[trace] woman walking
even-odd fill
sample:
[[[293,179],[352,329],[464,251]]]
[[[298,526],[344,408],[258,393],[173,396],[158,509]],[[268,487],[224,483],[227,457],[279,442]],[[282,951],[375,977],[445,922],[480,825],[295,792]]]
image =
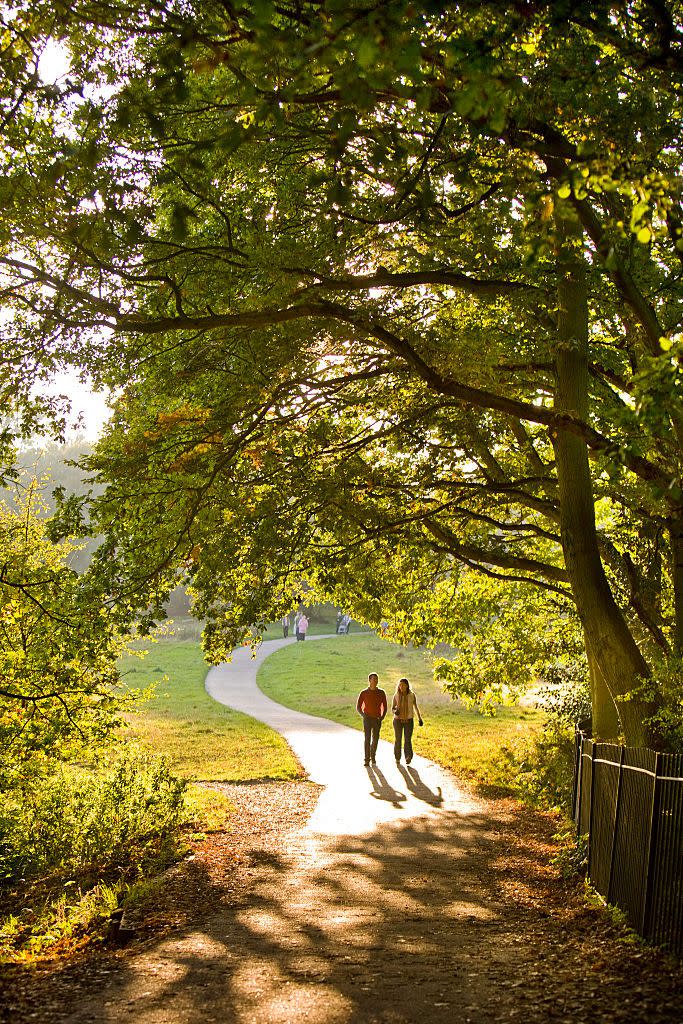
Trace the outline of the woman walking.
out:
[[[297,631],[296,635],[297,641],[305,641],[307,632],[309,627],[309,621],[305,613],[302,613],[298,621]]]
[[[396,763],[400,764],[402,745],[404,749],[406,764],[410,764],[413,758],[412,737],[414,725],[414,715],[417,714],[420,727],[423,723],[414,692],[411,690],[408,678],[400,678],[398,685],[392,701],[393,719],[395,738],[394,751]]]

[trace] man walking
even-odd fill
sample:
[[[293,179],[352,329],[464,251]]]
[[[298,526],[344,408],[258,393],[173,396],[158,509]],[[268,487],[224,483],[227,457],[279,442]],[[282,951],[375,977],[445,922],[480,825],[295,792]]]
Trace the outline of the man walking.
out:
[[[368,677],[368,687],[360,693],[357,702],[356,709],[363,718],[364,728],[364,744],[365,756],[364,763],[367,767],[371,763],[376,765],[376,754],[382,721],[387,713],[388,702],[385,692],[378,687],[378,674],[370,673]]]

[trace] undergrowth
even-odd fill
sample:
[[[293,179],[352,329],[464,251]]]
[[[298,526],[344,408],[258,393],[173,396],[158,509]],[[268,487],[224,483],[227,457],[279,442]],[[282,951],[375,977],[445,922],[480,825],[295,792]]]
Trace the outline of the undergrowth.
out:
[[[100,756],[91,764],[72,765],[45,761],[5,779],[5,789],[0,794],[0,893],[5,911],[0,919],[0,961],[17,962],[56,956],[105,937],[112,912],[139,898],[148,885],[208,832],[223,828],[234,807],[221,792],[187,784],[173,775],[164,759],[127,744]]]

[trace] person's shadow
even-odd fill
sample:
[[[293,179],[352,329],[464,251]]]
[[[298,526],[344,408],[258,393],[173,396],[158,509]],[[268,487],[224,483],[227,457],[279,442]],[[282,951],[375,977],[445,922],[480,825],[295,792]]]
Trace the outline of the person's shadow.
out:
[[[400,808],[405,800],[407,799],[406,795],[394,789],[388,782],[386,778],[380,770],[375,765],[367,766],[368,775],[373,786],[371,795],[377,799],[385,800],[391,802],[394,807]]]
[[[411,766],[407,768],[399,763],[398,767],[401,774],[405,780],[408,788],[416,798],[433,806],[440,806],[443,802],[442,790],[440,786],[437,788],[436,792],[432,791],[421,779],[417,770]]]

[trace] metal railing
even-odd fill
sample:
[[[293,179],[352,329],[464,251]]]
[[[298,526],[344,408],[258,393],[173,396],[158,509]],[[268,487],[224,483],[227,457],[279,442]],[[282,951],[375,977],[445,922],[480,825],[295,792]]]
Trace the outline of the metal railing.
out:
[[[573,814],[579,834],[589,836],[588,875],[595,888],[611,904],[623,910],[632,926],[647,939],[665,946],[679,955],[683,955],[683,755],[663,754],[647,749],[595,742],[577,729]]]

